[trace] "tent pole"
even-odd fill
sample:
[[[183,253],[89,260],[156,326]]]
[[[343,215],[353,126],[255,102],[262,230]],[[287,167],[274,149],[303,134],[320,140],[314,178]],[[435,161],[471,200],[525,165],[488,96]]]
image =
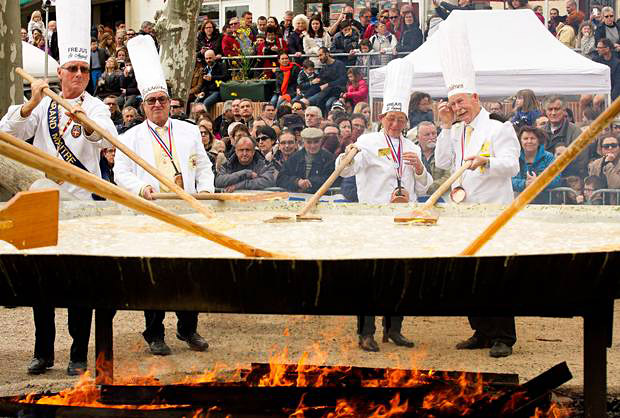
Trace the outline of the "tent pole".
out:
[[[549,18],[549,0],[545,0],[544,3],[544,13],[545,23],[548,24]]]

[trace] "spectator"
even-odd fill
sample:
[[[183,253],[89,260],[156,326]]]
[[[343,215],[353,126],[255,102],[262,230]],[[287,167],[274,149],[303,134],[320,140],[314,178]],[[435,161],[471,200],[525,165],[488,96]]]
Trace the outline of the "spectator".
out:
[[[130,29],[126,29],[127,40],[128,40],[136,36],[136,32],[133,29],[129,28]]]
[[[322,113],[320,108],[316,106],[310,106],[306,108],[304,116],[305,116],[305,126],[315,128],[321,129],[321,124],[323,120]]]
[[[224,33],[222,37],[222,54],[227,57],[239,56],[241,53],[241,48],[240,44],[235,35],[236,27],[240,24],[237,18],[233,18],[229,24],[225,25],[223,29]]]
[[[229,157],[234,154],[236,145],[239,140],[244,137],[250,137],[251,139],[251,134],[247,126],[240,122],[233,122],[228,129],[228,139],[226,155]],[[226,144],[226,140],[224,139],[224,140]]]
[[[400,25],[401,21],[399,8],[393,7],[388,10],[388,18],[389,22],[386,25],[386,30],[396,36],[398,39],[400,35]],[[377,28],[375,26],[375,34]],[[404,7],[404,5],[400,7]]]
[[[279,122],[280,125],[283,125],[284,116],[292,114],[292,111],[289,103],[283,102],[280,107],[276,108],[276,118]]]
[[[32,44],[34,40],[34,35],[33,33],[34,29],[38,29],[42,35],[45,30],[46,30],[45,25],[42,19],[41,10],[34,10],[31,15],[31,17],[27,27],[28,39]]]
[[[423,41],[423,34],[415,17],[412,10],[404,12],[402,23],[400,27],[400,36],[396,48],[396,52],[412,52],[422,45]]]
[[[200,131],[202,143],[203,143],[205,150],[211,162],[214,175],[216,175],[219,171],[221,167],[226,161],[225,151],[226,147],[223,141],[219,140],[214,137],[212,129],[213,125],[212,121],[207,117],[203,117],[198,122],[198,126]]]
[[[228,74],[227,70],[222,62],[216,60],[216,55],[214,51],[209,49],[204,54],[206,64],[202,71],[202,80],[200,84],[200,89],[197,95],[197,100],[201,100],[207,109],[216,103],[220,101],[220,84],[227,79]]]
[[[306,117],[305,116],[305,112],[306,106],[304,102],[300,101],[296,102],[291,105],[292,114],[294,114],[298,115],[302,118]]]
[[[511,120],[511,121],[515,127],[534,126],[537,119],[543,113],[540,111],[538,101],[533,91],[529,89],[518,90],[516,94],[515,106],[514,110],[515,112]]]
[[[435,150],[437,139],[437,128],[433,122],[424,120],[417,125],[417,136],[418,144],[421,149],[421,159],[428,173],[430,173],[433,179],[433,183],[429,187],[427,191],[429,195],[435,192],[441,184],[445,182],[450,175],[450,171],[441,169],[435,166]]]
[[[349,56],[338,56],[336,59],[348,65],[354,65],[355,61],[356,61],[355,52],[358,48],[360,39],[358,33],[353,31],[350,21],[346,20],[340,24],[340,31],[333,36],[331,48],[327,49],[333,53],[345,54],[349,54]]]
[[[373,125],[371,123],[371,117],[370,106],[365,102],[359,102],[354,108],[353,113],[359,113],[363,114],[368,122],[369,125]]]
[[[334,155],[337,151],[339,147],[340,143],[340,131],[338,127],[332,122],[327,122],[323,130],[324,134],[322,148]]]
[[[270,103],[277,107],[279,107],[282,102],[286,102],[290,103],[296,95],[297,86],[297,82],[300,70],[300,67],[297,63],[290,61],[288,53],[281,53],[279,56],[279,68],[276,74],[276,86],[274,94]]]
[[[121,92],[121,82],[122,72],[119,68],[116,59],[113,57],[109,57],[105,63],[105,70],[101,75],[97,84],[95,95],[100,98],[111,95],[120,96]]]
[[[566,23],[560,22],[556,27],[556,38],[563,44],[571,49],[575,47],[575,35],[576,33],[572,26]]]
[[[264,16],[260,16],[257,20],[256,30],[255,33],[256,37],[261,36],[266,36],[267,22],[267,18]]]
[[[294,101],[301,101],[299,100],[310,101],[308,99],[321,91],[319,85],[312,82],[318,77],[318,73],[315,70],[314,62],[307,58],[303,63],[302,69],[299,73],[297,80],[297,96]]]
[[[589,176],[584,179],[583,196],[577,196],[577,203],[582,203],[588,205],[599,205],[603,204],[603,195],[600,193],[593,197],[594,192],[604,188],[604,184],[599,176]]]
[[[261,154],[266,157],[269,162],[273,156],[272,152],[275,144],[276,138],[276,133],[274,129],[268,126],[260,126],[256,128],[256,140]]]
[[[278,172],[281,171],[284,164],[298,149],[296,140],[295,135],[289,131],[285,131],[280,134],[277,147],[276,145],[272,150],[271,155],[266,156],[267,159],[272,162]]]
[[[285,162],[281,172],[277,175],[277,185],[292,192],[313,193],[320,187],[334,170],[334,156],[321,148],[321,142],[323,138],[323,133],[320,129],[312,128],[307,128],[302,131],[303,149],[298,151],[294,154]]]
[[[368,98],[368,86],[365,80],[361,76],[360,71],[356,68],[349,68],[347,72],[348,82],[347,87],[347,91],[341,95],[341,99],[342,98],[351,102],[353,106],[360,102],[366,101]]]
[[[142,122],[142,121],[135,107],[129,106],[125,106],[122,111],[122,120],[123,118],[122,126],[118,129],[118,133],[121,134],[125,132],[125,131]]]
[[[103,36],[99,42],[99,48],[103,49],[105,50],[108,57],[114,55],[115,51],[115,42],[114,38],[112,34],[108,32],[104,32]]]
[[[534,7],[533,10],[535,14],[539,19],[544,26],[545,24],[545,18],[543,12],[543,7],[539,5],[538,5]]]
[[[280,24],[280,32],[281,36],[285,39],[287,39],[294,30],[293,24],[292,23],[294,15],[295,14],[291,11],[286,11],[284,15],[283,21]],[[277,19],[276,22],[277,24]]]
[[[593,58],[595,54],[596,50],[596,45],[592,24],[589,22],[585,22],[581,24],[575,43],[575,48],[580,50],[581,54],[589,58]]]
[[[127,39],[126,32],[123,30],[118,30],[115,35],[114,38],[114,51],[125,47]]]
[[[118,106],[117,101],[117,96],[113,95],[109,95],[103,99],[104,104],[108,106],[111,116],[110,116],[115,126],[122,125],[123,121],[123,116]]]
[[[185,113],[185,103],[182,99],[178,98],[170,98],[170,117],[183,120],[187,119],[187,115]]]
[[[91,38],[90,66],[90,76],[91,80],[88,89],[89,93],[94,94],[97,84],[98,80],[102,73],[106,62],[109,56],[105,50],[98,47],[97,42],[95,38]]]
[[[344,64],[340,61],[335,60],[331,57],[328,48],[322,47],[319,51],[319,58],[323,66],[320,75],[313,82],[319,85],[322,91],[309,98],[310,104],[329,109],[334,102],[346,88],[346,72]]]
[[[224,102],[221,115],[217,116],[214,122],[214,132],[220,136],[220,138],[227,136],[228,127],[231,123],[235,121],[233,113],[233,100],[229,100]]]
[[[356,142],[359,137],[363,134],[367,132],[368,126],[368,121],[364,115],[360,113],[353,113],[351,116],[351,121],[352,135],[351,133],[352,142]]]
[[[207,112],[206,108],[203,104],[199,102],[195,102],[190,104],[189,114],[188,119],[197,122],[203,117],[207,117]]]
[[[580,130],[572,123],[568,120],[567,115],[564,109],[566,106],[564,100],[559,96],[548,96],[545,101],[545,112],[549,122],[545,127],[545,131],[547,135],[548,139],[545,149],[550,152],[555,154],[555,148],[559,145],[569,146],[580,134]],[[588,157],[587,153],[583,152],[577,158],[574,163],[581,178],[585,177],[587,168]]]
[[[591,162],[588,167],[588,176],[598,176],[603,184],[604,188],[615,189],[620,189],[620,142],[616,136],[605,136],[601,142],[601,153],[602,157]],[[618,204],[617,199],[617,195],[612,195],[610,204]]]
[[[320,16],[316,15],[310,19],[310,21],[306,36],[303,37],[303,49],[305,54],[310,55],[318,55],[319,47],[325,47],[329,49],[331,46],[331,38],[328,32],[324,28]],[[310,57],[310,59],[314,64],[315,68],[320,69],[321,65],[320,60],[316,57]]]
[[[301,149],[302,144],[301,139],[301,132],[305,127],[305,123],[304,118],[296,114],[291,113],[284,116],[280,119],[282,124],[283,128],[288,130],[294,134],[296,138],[298,144]]]
[[[368,55],[360,55],[363,54],[369,54],[371,51],[371,45],[369,39],[362,39],[359,44],[359,48],[356,52],[356,58],[355,65],[361,72],[363,78],[368,80],[369,74],[368,72],[371,66],[372,56]],[[358,52],[362,54],[357,54]]]
[[[138,97],[140,94],[135,76],[132,65],[128,62],[126,64],[121,77],[121,96],[119,96],[118,101],[119,107],[129,106],[138,107],[140,103]]]
[[[23,42],[28,42],[29,40],[29,34],[27,29],[23,28],[21,28],[20,33],[20,37]]]
[[[222,37],[217,28],[214,21],[206,20],[201,26],[200,30],[197,36],[197,40],[196,45],[197,55],[204,55],[207,50],[212,50],[217,58],[215,59],[220,59],[222,55]]]
[[[585,18],[584,13],[578,10],[576,0],[567,0],[566,3],[567,16],[566,19],[566,24],[571,26],[576,34],[577,33],[581,24],[582,24]]]
[[[253,25],[253,14],[249,11],[245,11],[242,15],[240,22],[240,26],[238,31],[242,31],[245,37],[249,38],[253,43],[256,39],[257,32]]]
[[[334,122],[339,129],[339,147],[334,153],[336,156],[344,152],[347,145],[353,143],[352,130],[352,125],[351,120],[346,113],[342,113],[334,116]]]
[[[254,120],[253,115],[253,110],[252,101],[248,99],[242,99],[239,103],[239,113],[242,123],[249,129],[252,125]]]
[[[293,22],[294,30],[290,32],[287,38],[288,53],[295,56],[295,58],[299,59],[303,53],[304,49],[303,44],[303,39],[307,34],[306,32],[308,28],[308,18],[304,15],[301,14],[294,17]]]
[[[544,130],[549,121],[548,117],[543,115],[544,116],[541,116],[536,119],[534,127]]]
[[[219,188],[224,188],[226,192],[230,193],[236,190],[260,190],[275,186],[275,180],[277,173],[274,166],[266,160],[260,153],[256,153],[254,141],[250,137],[244,136],[236,142],[234,154],[224,163],[215,179],[215,186]]]
[[[411,129],[417,126],[421,121],[433,121],[432,98],[428,93],[420,92],[414,92],[412,95],[409,108],[408,117]]]
[[[34,28],[32,32],[32,40],[30,43],[36,47],[42,50],[45,50],[45,44],[43,36],[41,31],[37,28]]]
[[[270,26],[266,29],[265,40],[258,43],[257,50],[257,55],[279,55],[287,52],[288,48],[286,41],[285,41],[277,35],[277,28]],[[274,78],[274,74],[276,70],[276,60],[271,58],[265,58],[261,65],[265,68],[271,68],[273,69],[268,69],[263,72],[266,78]]]
[[[549,15],[548,28],[551,33],[555,36],[557,35],[557,25],[560,23],[565,21],[565,17],[560,16],[559,14],[559,10],[556,8],[551,8],[549,11]]]
[[[572,161],[560,174],[560,179],[561,183],[560,186],[565,185],[567,178],[572,177],[579,177],[583,171],[580,168],[577,161]],[[567,148],[567,146],[563,144],[555,146],[554,157],[556,160]]]
[[[122,47],[117,49],[114,56],[116,59],[118,66],[118,67],[121,72],[123,71],[125,66],[125,62],[127,61],[128,53],[128,52],[126,48]]]
[[[359,12],[359,21],[361,26],[360,35],[361,36],[363,36],[368,28],[371,24],[371,20],[372,16],[371,10],[368,8],[362,8]]]
[[[260,119],[264,122],[266,126],[272,127],[277,127],[276,112],[275,107],[271,103],[267,102],[262,104],[261,111]]]
[[[601,12],[603,18],[602,23],[597,28],[595,32],[595,40],[597,44],[600,39],[606,38],[609,39],[612,43],[614,50],[618,51],[619,47],[620,37],[620,32],[619,27],[615,19],[614,10],[613,8],[607,6],[603,7]]]
[[[504,113],[504,107],[502,103],[497,101],[496,102],[492,102],[488,105],[488,109],[489,113],[493,113],[500,116],[500,117],[505,119],[506,117]]]
[[[620,60],[612,52],[613,45],[611,40],[602,37],[597,43],[597,49],[598,57],[594,58],[594,61],[603,64],[607,65],[610,69],[611,93],[611,99],[615,100],[620,93]]]
[[[336,35],[338,31],[342,31],[342,27],[341,24],[345,21],[349,21],[351,25],[360,38],[364,32],[364,29],[362,24],[354,19],[354,11],[353,7],[349,5],[345,5],[342,9],[338,17],[334,23],[329,27],[328,32],[332,37]]]
[[[454,5],[446,1],[433,0],[433,4],[435,7],[435,12],[441,19],[445,20],[453,10],[473,10],[475,9],[473,5],[470,0],[458,0],[458,5]]]
[[[111,183],[116,184],[114,180],[114,174],[113,170],[115,157],[116,148],[112,147],[108,148],[101,149],[101,155],[99,164],[101,172],[101,178]]]
[[[362,38],[364,39],[368,39],[373,35],[376,33],[376,25],[380,22],[384,23],[386,26],[390,26],[389,11],[387,10],[382,10],[376,22],[368,26],[364,32]]]
[[[232,17],[229,21],[229,30],[226,31],[226,35],[232,37],[236,43],[236,44],[229,39],[224,36],[222,46],[223,52],[226,56],[245,55],[253,55],[254,52],[252,39],[247,35],[247,31],[240,27],[240,19],[236,17]],[[235,49],[236,45],[238,45],[238,49],[236,50],[236,54],[232,55],[232,53]]]
[[[281,37],[282,37],[282,33],[280,23],[279,23],[277,18],[273,16],[271,16],[267,18],[267,27],[274,27],[276,30],[276,34]]]
[[[518,174],[512,178],[512,185],[515,193],[519,193],[535,181],[538,176],[553,162],[554,158],[553,154],[545,150],[545,142],[546,134],[542,130],[528,126],[524,126],[519,131],[518,135],[521,146],[519,161],[520,168]],[[560,177],[557,177],[531,202],[537,204],[550,204],[549,196],[546,192],[560,185]]]

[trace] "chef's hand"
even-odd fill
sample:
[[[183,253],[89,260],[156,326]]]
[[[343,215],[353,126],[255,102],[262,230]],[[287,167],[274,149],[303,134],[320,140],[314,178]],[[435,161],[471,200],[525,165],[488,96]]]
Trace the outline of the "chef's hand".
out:
[[[80,105],[77,105],[73,106],[73,112],[65,112],[65,113],[73,122],[78,121],[77,116],[78,113],[80,113],[84,116],[86,116],[86,113]],[[84,131],[87,136],[89,136],[93,133],[93,129],[90,128],[86,126],[84,126]]]
[[[410,196],[408,191],[407,191],[404,187],[399,190],[401,196],[404,196],[407,200],[408,201],[410,200]],[[397,194],[397,189],[396,189],[392,192],[390,200],[391,202],[396,198]]]
[[[481,156],[477,155],[475,156],[470,156],[466,158],[465,157],[465,161],[472,161],[472,163],[469,169],[474,170],[480,167],[483,167],[487,165],[489,161],[489,157]]]
[[[148,185],[144,187],[141,192],[142,197],[147,200],[154,200],[153,193],[154,195],[155,191],[153,187],[149,185]]]
[[[31,85],[31,92],[32,92],[30,100],[24,104],[21,108],[20,114],[23,118],[30,116],[30,115],[34,109],[38,105],[45,95],[43,91],[46,88],[50,88],[46,80],[36,79]]]
[[[438,105],[438,115],[442,129],[450,129],[453,123],[454,123],[455,117],[454,113],[447,102],[441,101]]]
[[[414,169],[417,176],[422,175],[423,171],[424,171],[424,167],[421,161],[418,156],[415,152],[404,152],[403,154],[403,158],[405,162],[405,164],[412,166],[413,166]]]

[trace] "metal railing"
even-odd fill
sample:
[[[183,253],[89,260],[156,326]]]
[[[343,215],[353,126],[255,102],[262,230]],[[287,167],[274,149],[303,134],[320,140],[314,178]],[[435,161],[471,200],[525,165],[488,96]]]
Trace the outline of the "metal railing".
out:
[[[573,189],[569,187],[558,187],[547,191],[549,198],[549,203],[554,204],[567,205],[576,204],[577,192]],[[590,202],[593,202],[600,198],[600,203],[595,203],[601,205],[618,205],[620,202],[620,189],[598,189],[591,194]]]

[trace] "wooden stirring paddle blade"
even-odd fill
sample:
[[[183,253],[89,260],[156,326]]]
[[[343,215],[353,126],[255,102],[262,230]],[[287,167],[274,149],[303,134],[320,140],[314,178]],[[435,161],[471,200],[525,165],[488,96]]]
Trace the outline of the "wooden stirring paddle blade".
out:
[[[42,190],[26,191],[20,192],[10,200],[6,204],[0,211],[0,239],[8,242],[18,249],[26,249],[57,245],[58,235],[59,191],[55,189],[40,189]]]

